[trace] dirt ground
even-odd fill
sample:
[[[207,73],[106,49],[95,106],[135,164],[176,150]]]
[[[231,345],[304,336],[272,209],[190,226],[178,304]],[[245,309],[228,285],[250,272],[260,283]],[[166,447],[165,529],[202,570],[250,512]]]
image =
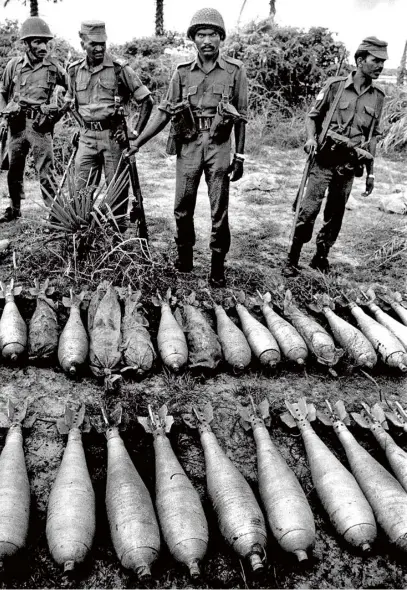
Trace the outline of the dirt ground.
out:
[[[151,436],[143,432],[135,417],[146,415],[148,403],[158,409],[165,402],[176,420],[169,438],[179,459],[199,493],[209,522],[210,538],[201,580],[191,582],[184,567],[174,561],[163,544],[148,588],[407,588],[407,567],[404,556],[397,553],[381,531],[370,556],[363,556],[340,539],[325,515],[312,484],[301,437],[283,425],[278,417],[284,410],[284,400],[295,401],[303,394],[319,408],[327,400],[343,399],[349,411],[359,410],[361,400],[373,405],[381,396],[407,404],[406,377],[380,363],[370,372],[378,387],[344,358],[337,367],[337,379],[311,360],[303,372],[284,362],[271,374],[254,362],[242,376],[233,375],[223,364],[214,375],[169,374],[157,363],[152,374],[139,381],[125,379],[119,391],[106,397],[102,385],[86,370],[75,382],[66,377],[55,362],[36,366],[23,362],[19,367],[0,366],[0,405],[9,397],[18,403],[30,399],[29,411],[38,414],[33,427],[25,433],[25,451],[32,496],[31,519],[27,549],[4,565],[0,588],[128,588],[141,587],[135,576],[121,567],[111,543],[104,503],[107,455],[105,438],[94,430],[82,437],[97,504],[97,529],[94,545],[87,560],[72,578],[64,578],[49,554],[45,534],[47,500],[67,441],[58,434],[54,421],[63,414],[65,403],[85,403],[89,416],[98,416],[101,400],[111,409],[120,401],[128,421],[122,436],[137,469],[154,497],[154,458]],[[251,434],[242,429],[237,412],[239,407],[247,404],[251,394],[257,403],[267,396],[271,407],[271,436],[306,491],[316,522],[316,543],[309,560],[299,566],[294,557],[283,552],[269,534],[266,572],[256,579],[222,539],[206,491],[204,458],[198,435],[184,424],[181,414],[190,412],[193,404],[213,403],[214,415],[213,429],[222,447],[251,484],[257,497],[255,445]],[[262,173],[269,179],[268,190],[242,190],[244,179],[232,187],[230,205],[232,243],[227,270],[228,287],[254,295],[257,289],[263,292],[283,280],[281,273],[292,218],[291,203],[300,179],[304,160],[302,151],[280,151],[267,147],[248,157],[246,174]],[[406,293],[406,259],[397,255],[384,265],[374,252],[406,225],[403,217],[382,213],[378,208],[379,196],[393,192],[395,185],[407,185],[407,172],[402,164],[379,159],[376,169],[377,185],[372,197],[362,198],[363,183],[357,180],[354,188],[355,208],[346,214],[343,230],[331,256],[332,272],[327,279],[306,268],[299,279],[284,280],[300,301],[309,299],[315,291],[331,289],[331,282],[342,277],[360,283],[379,282]],[[168,286],[182,291],[195,290],[199,300],[207,277],[209,262],[209,209],[204,183],[200,188],[196,216],[197,239],[195,272],[189,277],[176,275],[169,264],[174,250],[172,209],[175,179],[174,160],[165,156],[160,142],[140,154],[138,161],[151,242],[152,272],[142,267],[130,277],[133,283],[141,287],[154,343],[160,314],[151,302],[152,275],[163,293]],[[43,232],[38,185],[29,179],[20,223],[1,227],[2,237],[10,237],[16,255],[9,253],[0,258],[0,278],[7,281],[13,276],[24,286],[23,296],[17,301],[27,322],[34,311],[34,301],[26,292],[35,275],[44,280],[46,273],[57,286],[56,300],[72,287],[94,286],[97,277],[89,278],[55,258],[55,269],[49,262],[59,247]],[[353,426],[352,430],[364,447],[386,466],[386,461],[370,433]],[[315,430],[346,466],[346,457],[332,431],[317,422]],[[313,253],[314,241],[304,249],[303,260],[306,266]],[[407,447],[405,435],[392,429],[391,433],[402,447]],[[212,293],[221,302],[229,291]],[[5,191],[4,173],[0,177],[0,194]],[[61,328],[67,311],[59,309]],[[2,431],[0,449],[6,434]]]

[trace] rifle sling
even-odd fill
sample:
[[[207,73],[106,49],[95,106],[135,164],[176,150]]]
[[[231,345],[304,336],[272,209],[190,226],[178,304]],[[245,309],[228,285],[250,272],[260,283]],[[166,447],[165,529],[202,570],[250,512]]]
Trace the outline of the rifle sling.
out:
[[[318,139],[318,145],[321,147],[325,139],[335,111],[337,107],[345,86],[346,79],[341,81],[336,94],[330,108],[328,113],[324,121],[321,132]]]

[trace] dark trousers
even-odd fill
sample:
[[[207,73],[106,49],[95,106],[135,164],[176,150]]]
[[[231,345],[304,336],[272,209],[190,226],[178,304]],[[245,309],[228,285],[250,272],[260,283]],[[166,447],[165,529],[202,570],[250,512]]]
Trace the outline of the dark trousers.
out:
[[[78,150],[75,161],[75,187],[77,192],[81,191],[87,186],[97,187],[101,179],[102,171],[104,171],[106,183],[109,185],[115,174],[120,161],[124,146],[117,144],[111,136],[111,130],[96,131],[83,129],[80,135]],[[122,216],[126,215],[128,204],[128,186],[119,195],[112,209],[115,217],[120,222]],[[121,168],[125,166],[122,161]]]
[[[212,224],[210,242],[210,247],[212,251],[226,254],[229,250],[231,241],[228,217],[229,193],[229,182],[228,169],[230,165],[230,140],[220,144],[215,144],[209,137],[209,131],[202,131],[195,140],[183,144],[177,159],[176,170],[176,191],[174,209],[176,225],[176,233],[175,240],[178,246],[193,246],[195,242],[194,214],[199,183],[203,173],[208,187],[208,194],[210,203]]]
[[[51,133],[40,134],[32,129],[33,120],[27,119],[25,129],[9,134],[9,145],[8,149],[9,157],[9,169],[7,177],[8,182],[9,194],[12,204],[16,208],[20,208],[21,199],[24,193],[24,171],[27,156],[31,147],[36,172],[39,178],[42,196],[46,204],[49,200],[53,198],[55,193],[56,181],[54,173],[53,148],[53,142]]]
[[[314,225],[326,193],[327,197],[324,213],[324,223],[316,238],[317,249],[326,254],[335,242],[341,229],[346,204],[350,195],[354,178],[353,174],[340,175],[335,167],[324,167],[315,162],[310,172],[306,192],[300,210],[294,236],[299,243],[305,243],[311,240]]]

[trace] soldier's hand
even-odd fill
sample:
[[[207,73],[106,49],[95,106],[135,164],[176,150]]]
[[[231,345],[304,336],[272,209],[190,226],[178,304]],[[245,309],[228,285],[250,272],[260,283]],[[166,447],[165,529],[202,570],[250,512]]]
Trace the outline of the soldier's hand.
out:
[[[317,147],[317,143],[316,139],[312,138],[313,139],[308,139],[304,146],[304,149],[307,154],[309,154],[313,151],[315,151]]]
[[[369,196],[372,192],[374,188],[374,177],[370,175],[369,174],[366,178],[366,189],[364,193],[362,193],[362,196],[367,197],[365,196]]]
[[[139,147],[137,146],[132,146],[124,151],[123,153],[123,157],[124,159],[128,159],[139,151]]]
[[[244,161],[241,159],[235,157],[233,159],[232,163],[229,168],[228,172],[230,175],[230,182],[234,182],[242,178],[244,170]]]
[[[113,137],[116,143],[120,144],[121,143],[125,143],[126,141],[126,134],[124,130],[120,127],[115,131]]]

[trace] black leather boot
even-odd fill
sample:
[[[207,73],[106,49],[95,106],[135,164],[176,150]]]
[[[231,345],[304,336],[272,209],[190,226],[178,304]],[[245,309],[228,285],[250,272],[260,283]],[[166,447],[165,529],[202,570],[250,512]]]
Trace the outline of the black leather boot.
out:
[[[180,272],[187,273],[191,272],[193,269],[193,247],[188,245],[189,246],[178,246],[177,251],[178,249],[177,257],[174,263],[174,267]]]
[[[3,223],[10,222],[21,217],[21,213],[20,208],[17,208],[13,206],[8,206],[10,207],[7,207],[3,214],[0,218],[0,223]]]
[[[323,245],[317,243],[317,249],[315,254],[313,257],[309,266],[314,269],[322,272],[323,273],[328,273],[330,269],[328,258],[327,258],[329,250]]]
[[[225,258],[225,254],[217,252],[212,252],[211,265],[211,269],[209,279],[209,283],[212,287],[217,288],[221,288],[225,287],[226,283],[224,268]]]
[[[286,276],[295,276],[299,273],[300,269],[299,264],[299,260],[303,244],[298,239],[294,238],[292,245],[286,260],[284,269],[283,270],[283,274]]]

